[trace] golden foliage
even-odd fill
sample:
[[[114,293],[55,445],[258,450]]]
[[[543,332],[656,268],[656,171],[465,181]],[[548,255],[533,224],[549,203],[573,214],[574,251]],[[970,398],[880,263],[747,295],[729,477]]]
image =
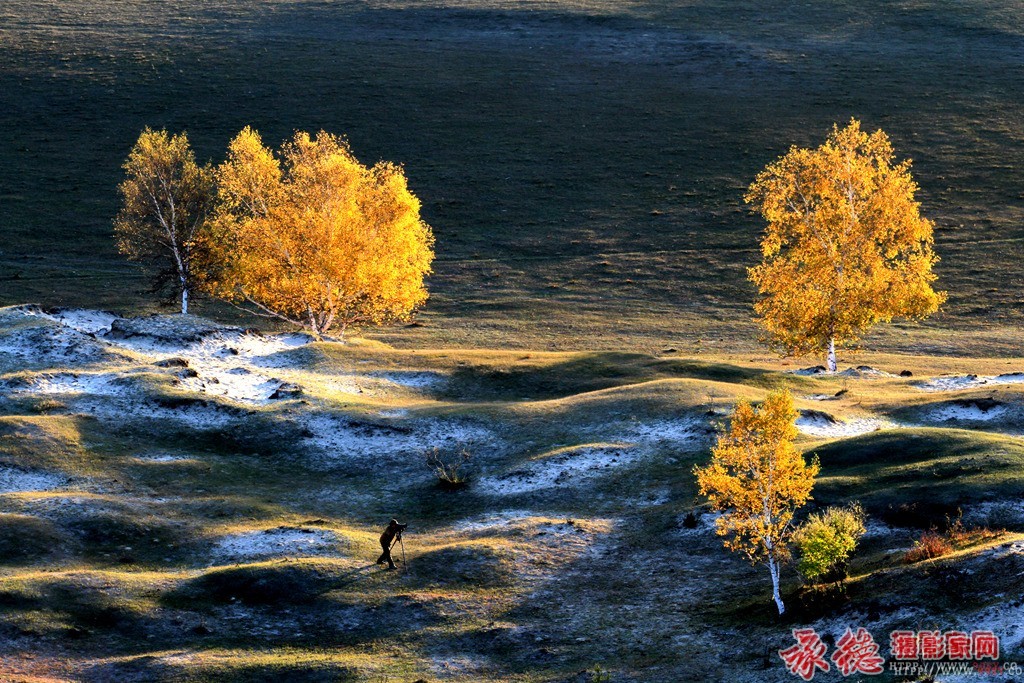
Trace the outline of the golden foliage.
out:
[[[185,133],[169,136],[166,130],[154,131],[147,127],[141,134],[123,166],[127,177],[119,186],[122,201],[120,210],[113,223],[119,251],[133,260],[147,262],[157,268],[154,290],[173,282],[181,294],[182,312],[187,313],[189,291],[195,286],[197,263],[201,246],[200,234],[205,228],[216,198],[213,170],[209,165],[198,167]]]
[[[920,215],[909,160],[894,164],[894,152],[885,132],[864,133],[856,119],[845,128],[834,127],[824,144],[816,149],[794,148],[759,174],[745,197],[768,223],[761,247],[764,262],[748,271],[762,296],[754,308],[772,343],[793,354],[827,351],[832,340],[837,344],[854,343],[871,325],[898,317],[920,319],[934,312],[945,299],[945,293],[934,291],[933,223]]]
[[[423,279],[431,270],[433,237],[430,227],[420,219],[420,203],[407,186],[402,167],[383,162],[367,168],[356,159],[344,139],[321,131],[314,137],[300,131],[276,154],[264,146],[257,132],[247,127],[230,142],[227,159],[218,169],[220,209],[209,239],[208,289],[217,296],[256,308],[259,312],[305,326],[316,335],[355,324],[380,324],[406,318],[428,298]]]
[[[808,465],[794,443],[797,433],[795,422],[797,414],[789,391],[771,393],[757,410],[745,401],[737,405],[728,431],[719,437],[709,465],[695,468],[699,492],[708,498],[713,509],[726,511],[717,521],[717,534],[729,537],[723,542],[729,550],[743,553],[751,562],[768,561],[779,563],[789,558],[788,539],[792,532],[793,513],[808,500],[819,468],[816,459]]]

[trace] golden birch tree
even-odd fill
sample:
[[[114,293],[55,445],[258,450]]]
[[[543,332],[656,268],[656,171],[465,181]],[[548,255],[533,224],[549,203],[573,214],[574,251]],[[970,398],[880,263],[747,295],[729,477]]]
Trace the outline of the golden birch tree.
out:
[[[825,353],[829,372],[836,371],[836,347],[856,342],[871,326],[897,318],[921,319],[936,311],[946,295],[934,290],[933,224],[921,215],[915,196],[918,187],[910,175],[910,161],[895,162],[892,145],[884,132],[865,133],[855,118],[844,129],[835,126],[825,142],[816,149],[795,148],[765,168],[751,185],[745,198],[768,224],[761,243],[763,262],[749,270],[749,279],[758,287],[761,297],[754,307],[770,344],[792,354]]]
[[[279,318],[304,327],[317,336],[358,324],[382,324],[406,318],[427,299],[424,277],[431,272],[433,237],[430,227],[420,219],[420,201],[409,191],[402,167],[384,161],[368,168],[357,160],[344,139],[321,131],[314,137],[300,131],[275,154],[263,144],[258,132],[246,127],[231,141],[226,161],[218,168],[220,209],[209,238],[211,258],[206,269],[207,287],[213,294],[263,315]]]
[[[807,464],[794,443],[797,433],[795,422],[797,414],[789,391],[778,391],[770,394],[757,410],[745,401],[737,405],[728,430],[720,436],[713,450],[710,464],[694,469],[700,493],[708,498],[713,509],[725,512],[716,522],[718,535],[726,537],[723,545],[731,551],[742,553],[753,563],[765,563],[770,571],[774,599],[780,615],[786,610],[780,594],[780,567],[790,556],[788,541],[793,531],[793,513],[808,501],[819,466],[817,459]]]
[[[123,166],[127,178],[120,184],[121,208],[114,221],[114,229],[119,251],[133,260],[148,264],[154,271],[153,292],[173,285],[179,294],[182,314],[188,314],[189,295],[197,286],[197,263],[201,258],[202,241],[200,237],[211,216],[216,198],[214,174],[210,166],[198,166],[185,133],[170,136],[166,130],[154,131],[147,127],[140,135]]]

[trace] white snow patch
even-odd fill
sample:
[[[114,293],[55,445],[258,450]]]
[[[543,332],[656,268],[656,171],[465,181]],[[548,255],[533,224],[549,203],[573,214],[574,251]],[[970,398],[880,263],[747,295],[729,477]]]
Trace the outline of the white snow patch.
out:
[[[11,468],[0,468],[0,494],[36,491],[46,491],[55,489],[67,484],[67,478],[61,475],[37,471],[28,471]]]
[[[969,633],[976,630],[990,631],[1000,638],[1000,658],[1006,658],[1019,649],[1024,643],[1024,607],[1015,598],[1020,596],[1006,595],[1001,603],[963,614],[957,620],[959,624],[952,624],[948,627]],[[1013,677],[1006,675],[988,677],[972,674],[967,676],[946,676],[941,679],[944,683],[965,683],[979,681],[1013,681]]]
[[[331,530],[284,527],[272,529],[245,532],[226,536],[217,541],[212,549],[212,554],[219,559],[249,559],[288,556],[330,555],[337,554],[345,539]]]
[[[161,463],[176,462],[190,460],[191,458],[169,454],[159,454],[145,455],[141,455],[135,456],[136,459],[141,461],[155,463]]]
[[[963,511],[963,522],[969,526],[976,526],[987,527],[991,529],[1000,529],[1024,525],[1024,501],[1010,500],[980,502],[966,507]]]
[[[570,487],[599,477],[611,470],[634,463],[645,455],[640,448],[624,446],[588,446],[566,450],[554,455],[526,463],[522,468],[498,477],[481,478],[476,485],[476,490],[494,495],[512,495],[559,487]]]
[[[825,401],[836,400],[836,396],[832,394],[812,394],[803,396],[805,400],[821,401]]]
[[[947,404],[929,411],[928,416],[931,420],[940,421],[989,421],[1003,416],[1007,411],[1007,407],[1002,405],[985,408],[972,404],[963,405],[959,404]]]
[[[113,322],[119,317],[111,312],[85,309],[67,309],[65,310],[58,310],[52,313],[40,313],[44,316],[76,331],[88,334],[102,334],[110,331]]]
[[[684,536],[691,535],[715,534],[717,527],[717,521],[724,513],[717,511],[705,511],[694,513],[696,520],[696,526],[692,527],[687,527],[682,523],[685,519],[686,515],[679,516],[679,524],[677,533]]]
[[[185,405],[172,408],[146,402],[136,398],[116,396],[108,396],[80,401],[75,405],[77,409],[103,419],[119,422],[127,418],[161,421],[170,420],[197,429],[222,428],[232,423],[237,417],[228,411],[209,406],[197,404]]]
[[[790,371],[791,374],[803,376],[811,376],[827,378],[835,377],[856,378],[891,378],[897,376],[868,366],[860,366],[848,368],[846,370],[835,372],[830,372],[822,366],[817,366]]]
[[[700,423],[695,419],[687,418],[675,420],[661,420],[649,422],[639,422],[628,425],[625,430],[611,440],[616,442],[623,441],[648,446],[652,444],[667,442],[680,443],[692,441],[699,436]]]
[[[226,397],[241,402],[256,403],[266,401],[283,384],[281,380],[254,373],[241,366],[237,366],[224,370],[213,370],[208,368],[197,377],[185,377],[180,380],[181,387],[194,392]]]
[[[389,372],[380,372],[371,374],[371,377],[376,377],[393,384],[408,388],[419,389],[430,389],[443,385],[446,380],[446,376],[441,373],[426,371],[393,371]]]
[[[870,520],[865,521],[865,531],[861,537],[865,538],[884,537],[892,534],[892,528],[883,523]]]
[[[117,341],[112,343],[144,353],[159,360],[181,357],[185,359],[198,376],[181,380],[182,386],[192,391],[225,397],[243,403],[263,403],[285,382],[260,371],[267,367],[274,367],[274,363],[268,362],[268,356],[309,343],[309,336],[292,334],[265,336],[246,332],[218,331],[205,336],[202,340],[182,345],[140,335]]]
[[[22,328],[0,335],[0,355],[6,355],[31,363],[59,362],[63,364],[74,363],[85,363],[107,359],[112,354],[105,344],[90,336],[66,327],[51,325],[43,325],[38,327]]]
[[[973,388],[990,385],[1000,385],[1024,383],[1024,373],[1010,373],[994,376],[981,376],[973,374],[954,376],[944,376],[918,382],[912,385],[921,390],[930,392],[943,391],[953,391]]]
[[[115,373],[45,373],[32,378],[26,387],[17,389],[14,393],[22,393],[46,395],[64,395],[81,394],[97,396],[119,396],[127,393],[126,387],[117,381],[122,377]]]
[[[803,376],[817,376],[819,375],[832,376],[836,373],[831,373],[823,366],[817,366],[813,367],[803,368],[790,371],[791,374]]]
[[[882,420],[874,418],[863,418],[846,421],[821,415],[802,415],[796,421],[796,425],[799,431],[812,436],[825,438],[854,436],[876,431],[893,425]]]
[[[508,526],[532,517],[539,516],[536,512],[523,509],[514,509],[480,515],[469,520],[463,520],[453,525],[453,529],[457,531],[468,531],[472,532],[496,530],[503,529]]]
[[[429,419],[414,421],[404,420],[393,424],[388,422],[377,423],[338,416],[312,415],[305,418],[304,423],[314,436],[306,438],[307,445],[332,456],[381,458],[393,454],[407,459],[412,454],[417,457],[429,448],[460,446],[473,443],[496,444],[496,438],[489,429],[463,421],[440,419]]]

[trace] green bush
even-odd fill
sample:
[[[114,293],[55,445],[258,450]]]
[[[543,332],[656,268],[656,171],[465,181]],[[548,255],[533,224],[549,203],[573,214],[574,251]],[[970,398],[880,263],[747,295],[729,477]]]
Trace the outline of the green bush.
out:
[[[856,548],[859,539],[865,532],[865,515],[860,505],[856,503],[848,507],[831,507],[820,513],[812,514],[794,533],[793,540],[799,551],[798,571],[809,581],[829,581],[839,582],[846,578],[846,563]]]

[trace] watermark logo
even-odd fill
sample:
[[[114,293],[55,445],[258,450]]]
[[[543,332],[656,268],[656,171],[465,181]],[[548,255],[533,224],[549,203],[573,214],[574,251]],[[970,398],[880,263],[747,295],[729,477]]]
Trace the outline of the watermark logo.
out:
[[[938,674],[1018,675],[1022,668],[1015,662],[999,663],[999,638],[991,631],[978,630],[973,632],[928,630],[914,631],[897,630],[890,633],[889,643],[890,653],[889,670],[892,674],[906,676],[934,676]],[[778,652],[788,672],[810,682],[817,672],[830,672],[832,664],[843,677],[854,675],[880,675],[886,670],[885,660],[880,653],[880,646],[866,629],[859,627],[855,630],[848,627],[836,643],[830,658],[825,659],[829,648],[813,628],[793,629],[794,645]]]

